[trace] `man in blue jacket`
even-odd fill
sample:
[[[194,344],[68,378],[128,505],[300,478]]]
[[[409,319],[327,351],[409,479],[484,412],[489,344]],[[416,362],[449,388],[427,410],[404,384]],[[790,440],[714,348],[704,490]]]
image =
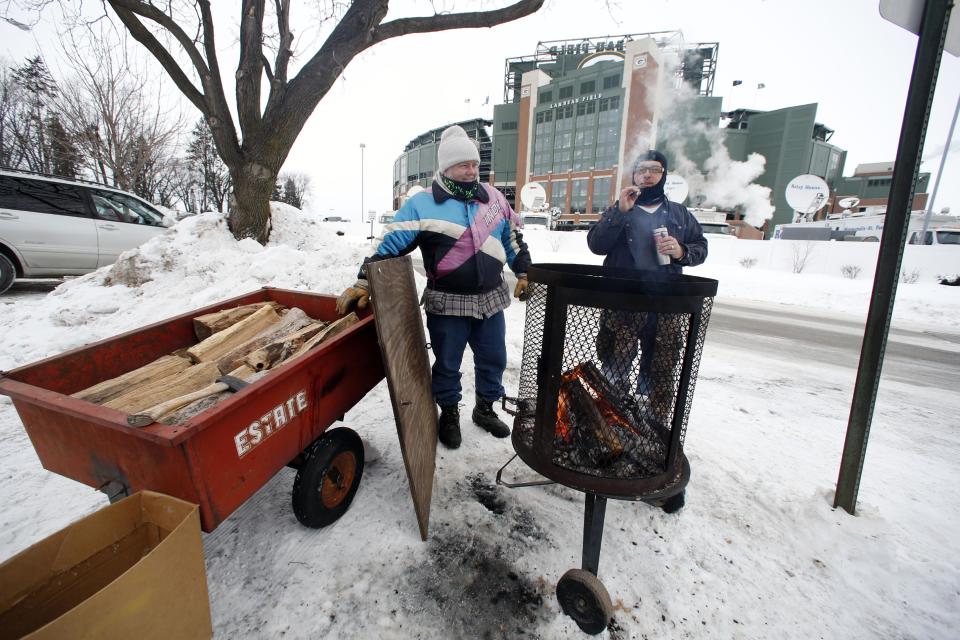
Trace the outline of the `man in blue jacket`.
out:
[[[505,394],[501,379],[506,366],[505,323],[503,311],[510,303],[510,291],[501,271],[507,263],[518,277],[513,296],[520,297],[526,290],[530,255],[520,233],[521,222],[500,191],[479,181],[479,149],[460,126],[447,127],[438,146],[438,168],[431,189],[410,197],[397,213],[392,223],[386,226],[375,254],[364,261],[357,283],[343,292],[337,302],[338,313],[345,314],[354,302],[363,309],[369,296],[365,270],[370,262],[402,255],[420,247],[428,282],[422,300],[435,361],[432,370],[432,393],[441,410],[438,436],[441,443],[453,450],[461,445],[458,404],[461,399],[460,366],[468,343],[474,354],[476,401],[472,421],[499,439],[510,435],[509,427],[494,412],[493,403]]]
[[[664,191],[667,173],[667,159],[659,151],[651,150],[639,156],[633,167],[632,184],[621,191],[618,201],[602,213],[600,221],[588,232],[587,243],[593,254],[605,255],[604,266],[639,269],[660,273],[680,273],[683,266],[695,266],[703,263],[707,256],[707,243],[699,223],[685,207],[666,198]],[[630,372],[639,346],[640,360],[636,388],[637,395],[650,396],[654,392],[651,375],[657,347],[669,352],[677,350],[674,344],[657,344],[657,314],[606,310],[601,315],[597,338],[597,352],[605,375],[622,394],[628,397]],[[660,506],[668,513],[683,507],[684,498],[682,493]],[[654,239],[654,229],[667,228],[667,236]]]

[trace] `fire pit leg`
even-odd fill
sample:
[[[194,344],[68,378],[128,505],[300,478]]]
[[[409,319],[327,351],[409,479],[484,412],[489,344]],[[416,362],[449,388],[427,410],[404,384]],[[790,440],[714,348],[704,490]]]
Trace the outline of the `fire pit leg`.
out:
[[[595,635],[606,629],[613,613],[613,608],[608,592],[597,576],[606,503],[606,498],[587,492],[585,500],[584,532],[582,559],[582,569],[571,569],[562,576],[556,587],[557,598],[565,614],[571,617],[584,632]]]
[[[585,500],[584,530],[582,557],[582,568],[596,576],[598,571],[606,504],[606,498],[587,492]]]

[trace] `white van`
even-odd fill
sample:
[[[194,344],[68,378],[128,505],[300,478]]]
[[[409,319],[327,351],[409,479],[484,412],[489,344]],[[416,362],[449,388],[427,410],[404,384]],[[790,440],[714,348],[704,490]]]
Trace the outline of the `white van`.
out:
[[[46,278],[83,274],[113,263],[122,252],[140,245],[173,225],[175,221],[135,195],[96,183],[77,181],[21,171],[1,170],[0,175],[0,293],[6,291],[16,278]]]

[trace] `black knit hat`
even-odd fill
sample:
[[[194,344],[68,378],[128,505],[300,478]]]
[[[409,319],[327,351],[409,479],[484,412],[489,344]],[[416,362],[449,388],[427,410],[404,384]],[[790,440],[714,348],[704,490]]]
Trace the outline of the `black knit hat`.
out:
[[[640,186],[635,181],[635,177],[637,169],[642,162],[654,161],[658,162],[662,165],[664,170],[659,181],[655,185],[642,189],[636,203],[642,205],[650,205],[658,203],[665,198],[664,191],[668,165],[666,157],[658,151],[654,150],[648,150],[638,156],[633,166],[633,170],[631,176],[631,183],[636,186]]]

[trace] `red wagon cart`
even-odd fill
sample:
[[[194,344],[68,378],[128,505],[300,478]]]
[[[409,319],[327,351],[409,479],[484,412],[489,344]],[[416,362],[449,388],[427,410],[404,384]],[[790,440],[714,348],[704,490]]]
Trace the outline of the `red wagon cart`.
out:
[[[295,515],[303,524],[316,527],[331,523],[346,511],[359,485],[364,463],[362,442],[356,432],[345,428],[327,429],[385,377],[373,316],[367,313],[359,322],[316,347],[305,356],[269,374],[178,426],[156,423],[140,429],[129,427],[126,413],[69,396],[74,393],[137,368],[196,342],[192,320],[196,316],[256,302],[274,301],[289,308],[298,307],[317,320],[336,320],[335,297],[271,288],[246,294],[7,372],[0,373],[0,393],[10,396],[44,468],[103,491],[113,499],[144,489],[165,493],[200,505],[202,530],[210,532],[286,465],[298,467],[292,498]]]

